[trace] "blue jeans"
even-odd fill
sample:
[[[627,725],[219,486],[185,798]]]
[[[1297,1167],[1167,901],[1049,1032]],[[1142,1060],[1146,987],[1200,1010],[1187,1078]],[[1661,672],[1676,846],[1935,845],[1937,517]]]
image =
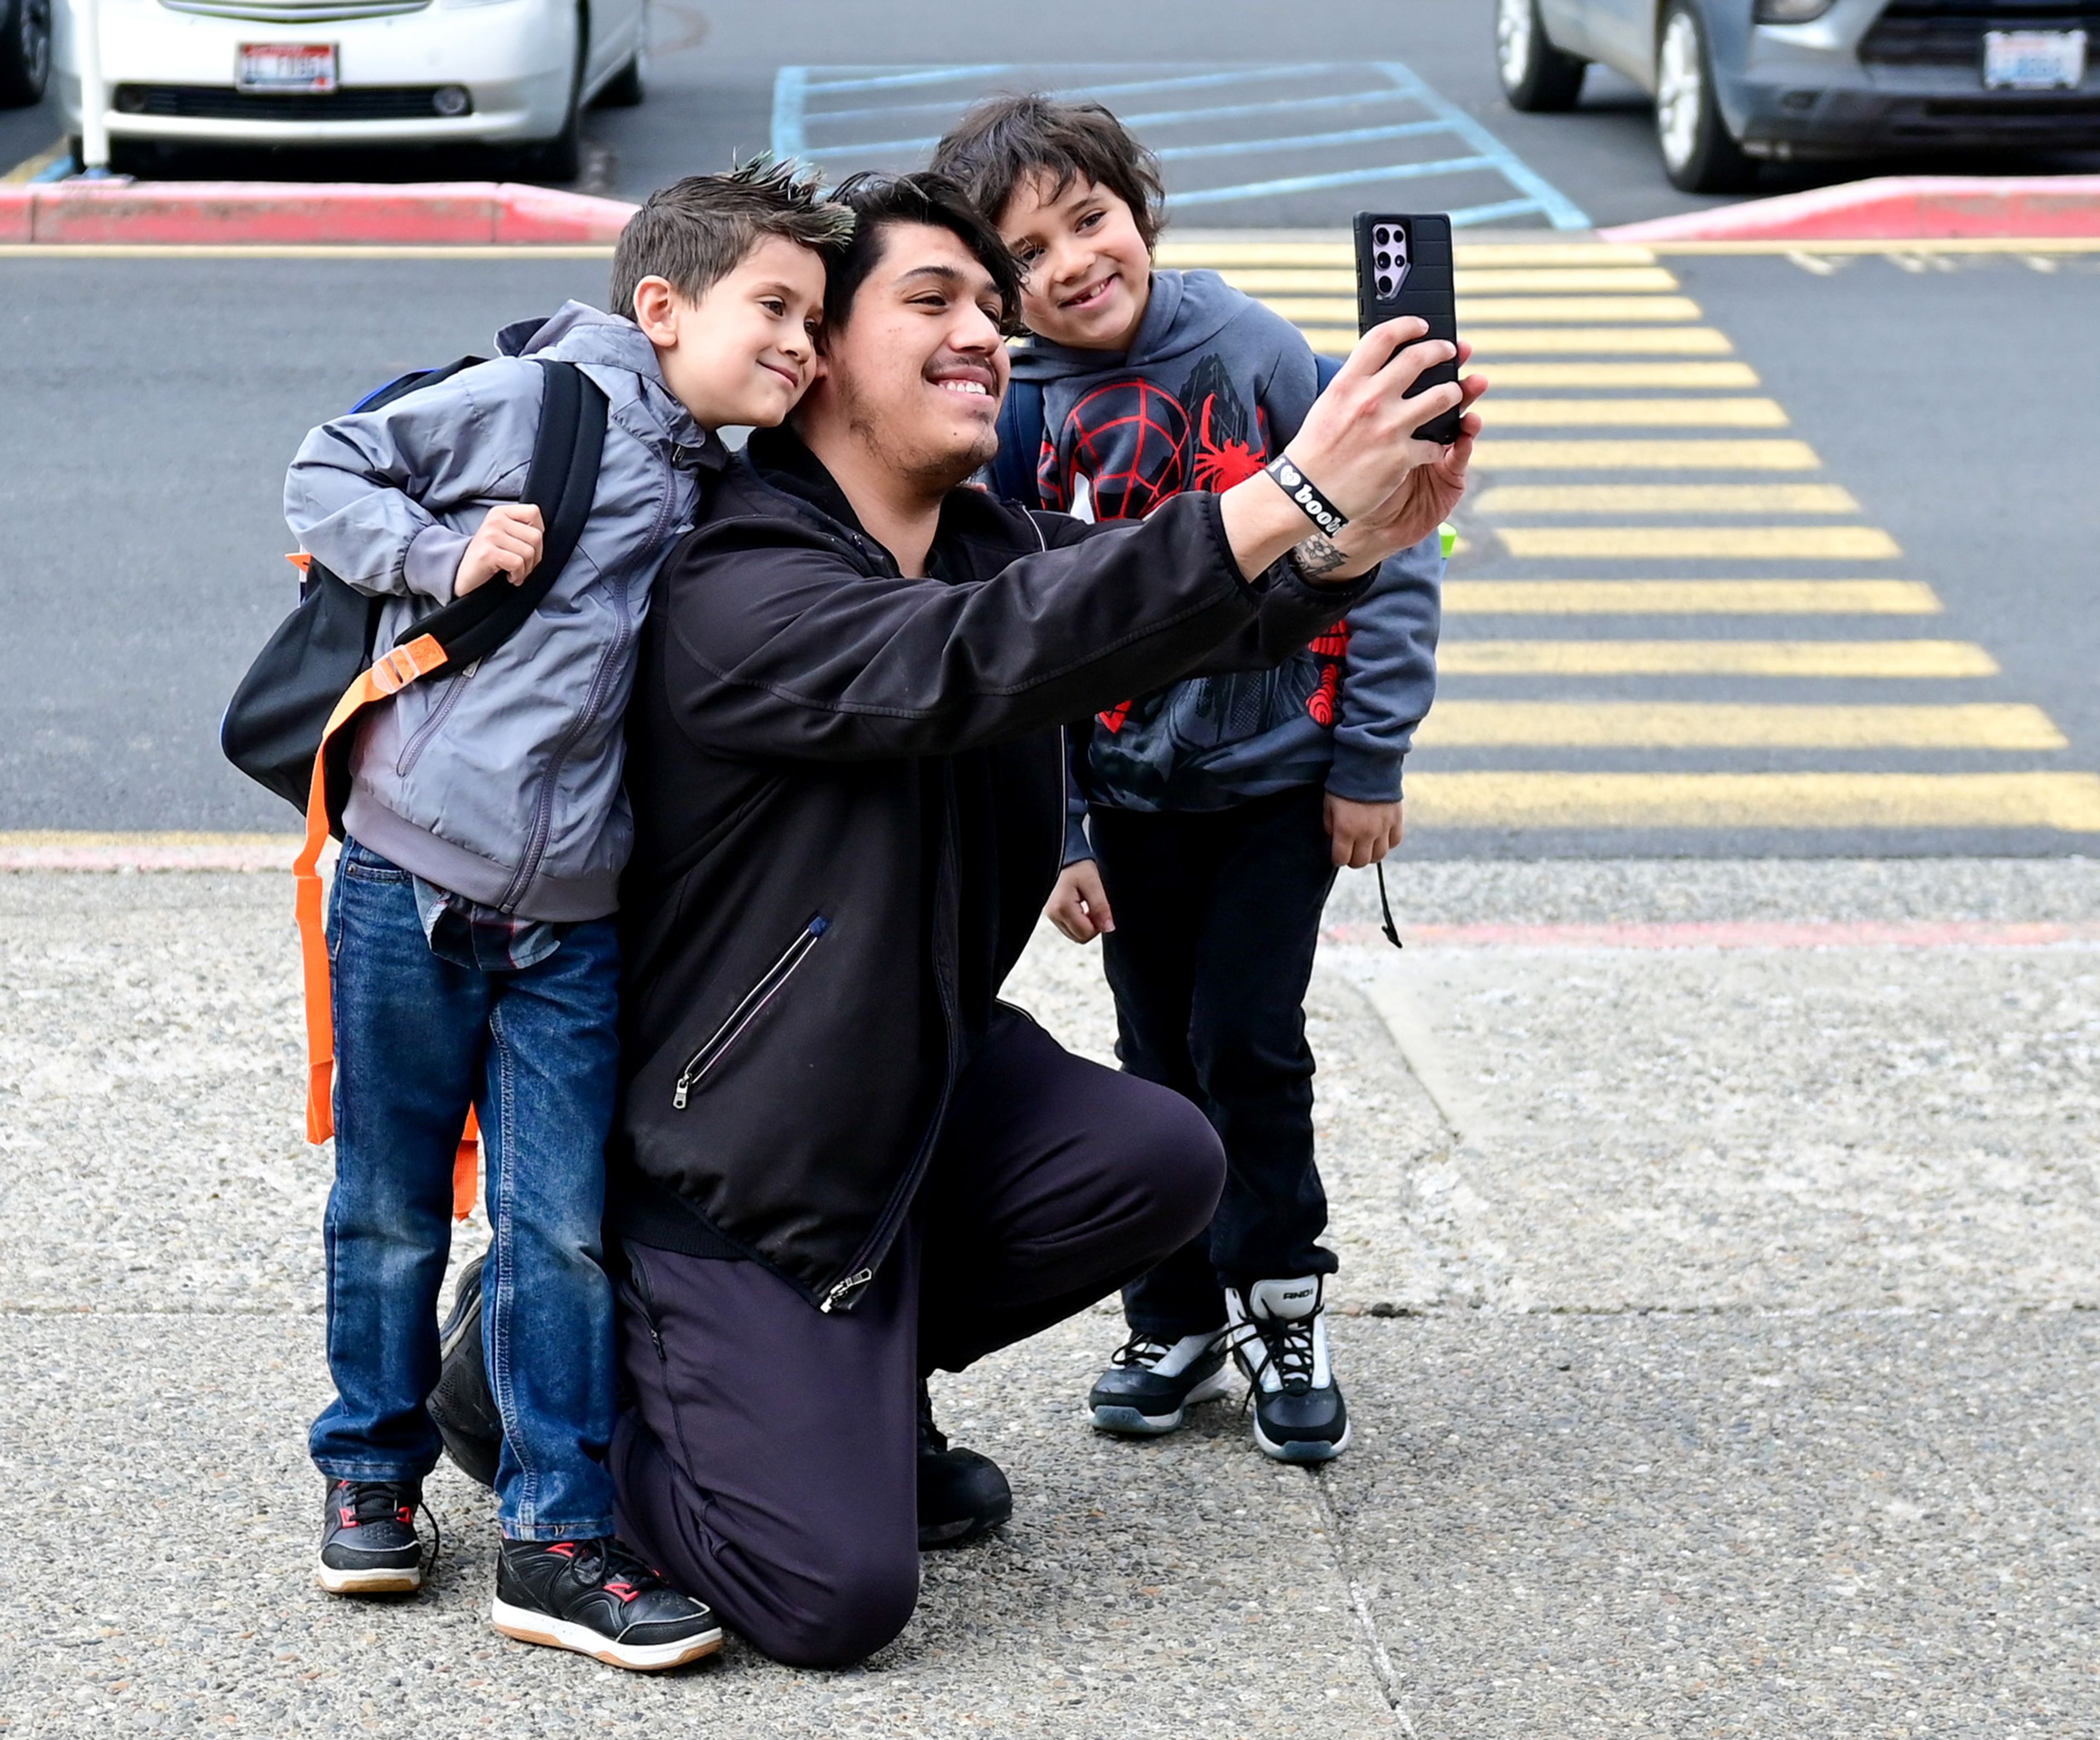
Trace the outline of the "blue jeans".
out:
[[[441,1446],[424,1403],[439,1375],[436,1309],[450,1242],[452,1157],[470,1102],[477,1111],[485,1146],[487,1210],[493,1233],[483,1279],[484,1349],[492,1389],[505,1429],[496,1485],[500,1524],[511,1538],[558,1541],[612,1534],[613,1494],[604,1463],[615,1418],[611,1289],[599,1261],[607,1142],[615,1091],[618,954],[611,919],[575,924],[552,956],[523,970],[483,972],[434,955],[426,943],[409,873],[349,840],[334,876],[329,917],[335,1045],[336,1175],[324,1220],[328,1357],[338,1395],[311,1428],[310,1454],[329,1477],[418,1482],[435,1467]]]

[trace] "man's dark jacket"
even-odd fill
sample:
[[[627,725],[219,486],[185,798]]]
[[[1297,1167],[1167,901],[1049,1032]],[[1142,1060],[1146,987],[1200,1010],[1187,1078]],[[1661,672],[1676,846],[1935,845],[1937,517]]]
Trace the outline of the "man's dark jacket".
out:
[[[760,434],[721,483],[709,514],[661,570],[629,712],[628,777],[638,841],[623,888],[624,1110],[614,1146],[613,1226],[646,1244],[766,1263],[825,1310],[850,1306],[889,1247],[933,1149],[947,1098],[1059,874],[1064,835],[1066,722],[1204,669],[1248,668],[1286,656],[1345,612],[1363,586],[1308,586],[1286,561],[1251,584],[1241,578],[1211,494],[1180,495],[1140,524],[1092,527],[958,488],[944,505],[926,580],[904,580],[818,461],[791,433]]]

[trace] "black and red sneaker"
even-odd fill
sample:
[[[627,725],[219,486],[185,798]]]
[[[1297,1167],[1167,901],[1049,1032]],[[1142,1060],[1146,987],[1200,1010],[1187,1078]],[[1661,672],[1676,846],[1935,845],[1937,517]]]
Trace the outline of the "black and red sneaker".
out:
[[[414,1513],[421,1502],[420,1486],[409,1483],[338,1479],[330,1482],[326,1495],[323,1535],[317,1566],[319,1587],[332,1593],[361,1595],[411,1592],[420,1589],[423,1579],[422,1546],[414,1526]]]
[[[581,1541],[501,1541],[492,1620],[496,1631],[519,1641],[576,1651],[622,1668],[651,1672],[675,1667],[712,1653],[721,1645],[721,1629],[709,1606],[679,1592],[615,1539],[611,1536]]]

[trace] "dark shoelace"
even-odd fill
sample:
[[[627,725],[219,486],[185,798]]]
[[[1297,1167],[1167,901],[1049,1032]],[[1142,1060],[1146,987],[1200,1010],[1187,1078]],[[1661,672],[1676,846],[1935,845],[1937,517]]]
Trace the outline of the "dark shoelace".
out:
[[[1111,1355],[1111,1365],[1122,1367],[1150,1365],[1171,1350],[1171,1345],[1149,1333],[1138,1333]]]
[[[390,1482],[351,1482],[351,1513],[360,1526],[382,1521],[398,1520],[404,1488]],[[435,1570],[442,1549],[442,1533],[436,1518],[419,1492],[413,1508],[430,1521],[433,1535],[429,1555],[421,1569],[426,1575]]]
[[[1258,1343],[1262,1351],[1252,1362],[1248,1395],[1242,1405],[1243,1410],[1268,1371],[1274,1369],[1286,1393],[1304,1393],[1311,1389],[1315,1369],[1314,1326],[1320,1313],[1317,1310],[1301,1318],[1249,1318],[1225,1331],[1221,1345],[1233,1353]]]

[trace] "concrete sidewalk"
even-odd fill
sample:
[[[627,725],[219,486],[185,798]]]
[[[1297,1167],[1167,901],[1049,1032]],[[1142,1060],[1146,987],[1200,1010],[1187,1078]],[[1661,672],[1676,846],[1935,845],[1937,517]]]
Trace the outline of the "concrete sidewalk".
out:
[[[1228,1405],[1165,1442],[1133,1447],[1092,1436],[1079,1402],[1118,1325],[1102,1309],[938,1387],[943,1424],[1008,1468],[1019,1502],[999,1539],[928,1561],[920,1614],[898,1643],[853,1673],[788,1672],[736,1645],[695,1672],[646,1680],[497,1639],[485,1624],[493,1534],[485,1495],[446,1471],[431,1487],[446,1545],[433,1588],[397,1606],[333,1601],[310,1583],[317,1482],[302,1455],[303,1424],[322,1399],[318,1229],[326,1166],[298,1137],[298,1021],[288,880],[276,875],[0,875],[0,1732],[30,1736],[192,1732],[568,1734],[582,1720],[615,1733],[1050,1736],[2091,1735],[2100,1701],[2094,1403],[2100,1397],[2100,865],[2080,861],[1416,863],[1392,878],[1405,921],[1501,940],[1393,952],[1368,930],[1374,897],[1358,881],[1339,891],[1311,1010],[1340,1278],[1334,1341],[1359,1426],[1356,1448],[1318,1476],[1268,1464]],[[2074,939],[2042,946],[1654,948],[1655,925],[1868,925],[2065,924]],[[1105,1055],[1113,1030],[1095,956],[1044,936],[1013,988],[1073,1045]]]

